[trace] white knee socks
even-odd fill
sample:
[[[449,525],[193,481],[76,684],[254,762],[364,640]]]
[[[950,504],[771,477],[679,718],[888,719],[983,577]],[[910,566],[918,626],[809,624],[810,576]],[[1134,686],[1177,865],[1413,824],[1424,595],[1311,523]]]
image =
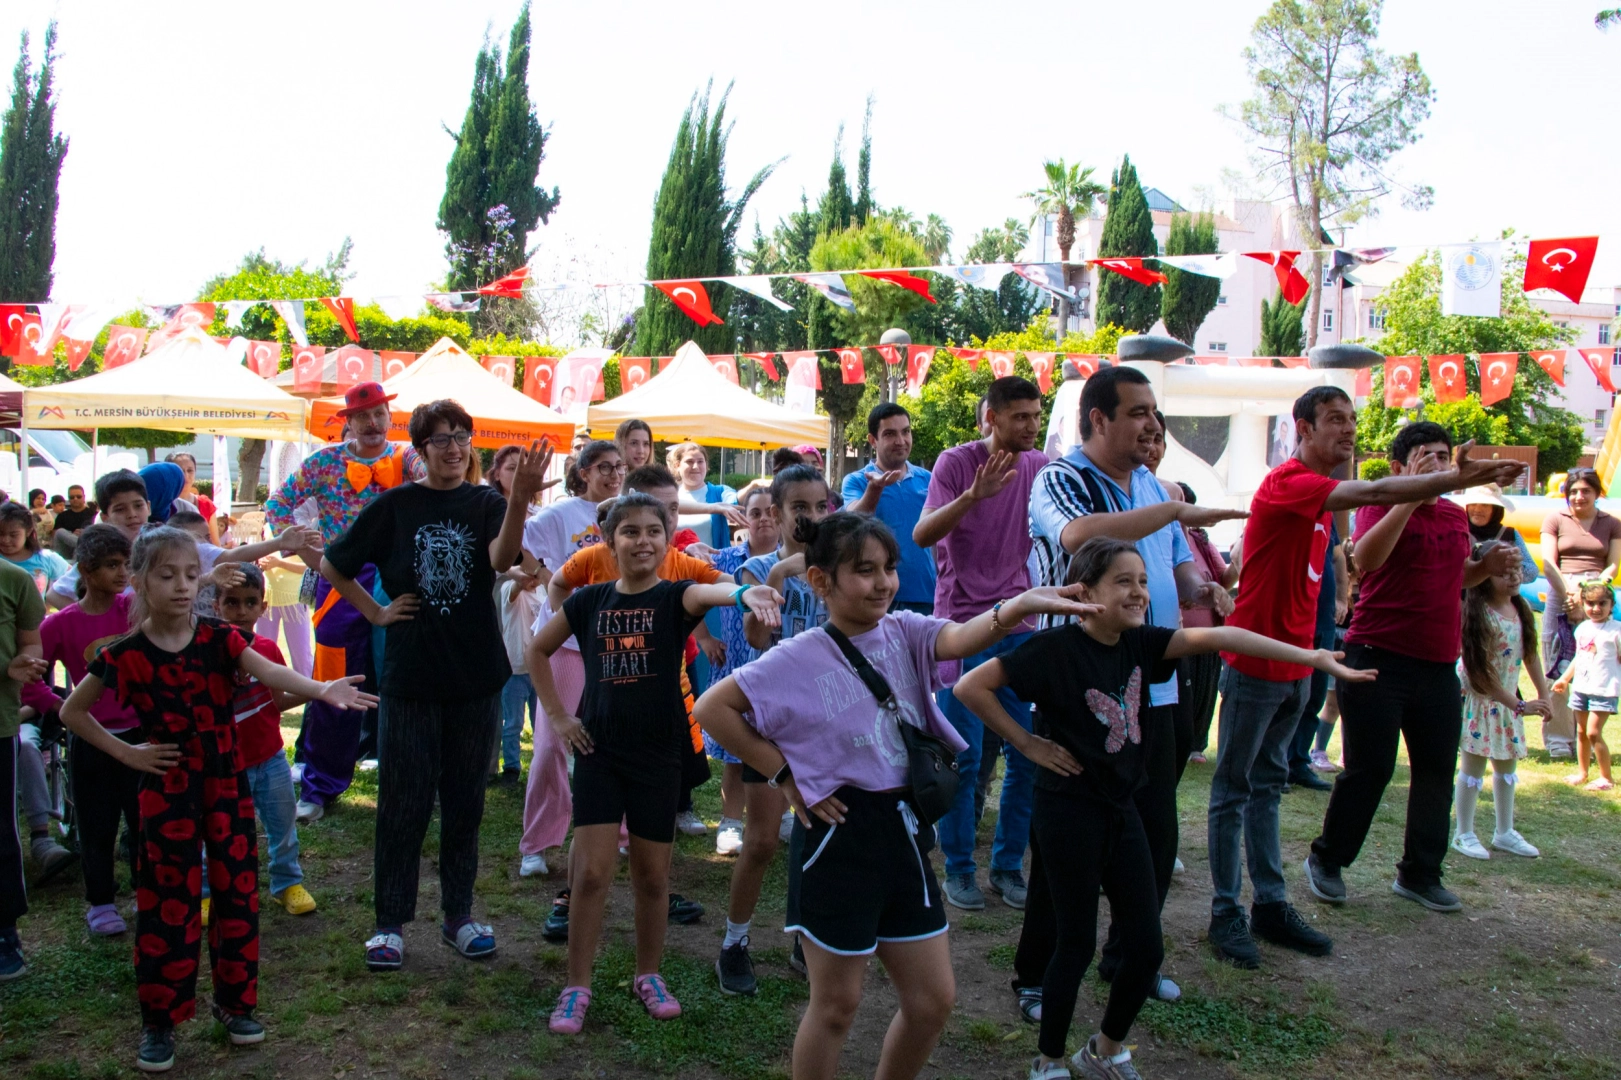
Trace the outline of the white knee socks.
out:
[[[1493,774],[1494,803],[1495,817],[1495,836],[1504,836],[1514,830],[1514,800],[1517,783],[1516,760],[1492,761]]]
[[[1488,759],[1467,753],[1463,753],[1456,784],[1455,795],[1456,835],[1473,835],[1475,831],[1475,819],[1476,807]]]

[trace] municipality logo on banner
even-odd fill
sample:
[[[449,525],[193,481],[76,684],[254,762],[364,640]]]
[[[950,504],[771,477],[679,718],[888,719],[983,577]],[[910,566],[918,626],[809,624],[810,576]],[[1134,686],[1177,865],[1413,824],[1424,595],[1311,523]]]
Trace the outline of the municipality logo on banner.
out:
[[[1489,242],[1442,246],[1441,253],[1443,274],[1442,315],[1449,316],[1496,317],[1500,316],[1502,259],[1500,242]]]

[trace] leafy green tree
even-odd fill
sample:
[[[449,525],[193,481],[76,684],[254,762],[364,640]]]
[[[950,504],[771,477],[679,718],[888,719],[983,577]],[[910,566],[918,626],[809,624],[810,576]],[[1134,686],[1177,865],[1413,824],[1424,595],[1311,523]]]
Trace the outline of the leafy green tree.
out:
[[[1348,226],[1377,212],[1378,200],[1399,189],[1407,206],[1424,207],[1433,199],[1432,188],[1399,184],[1388,167],[1393,156],[1419,138],[1418,127],[1428,117],[1435,94],[1416,54],[1392,55],[1376,47],[1383,0],[1277,0],[1257,19],[1244,55],[1255,94],[1227,115],[1240,123],[1256,146],[1258,165],[1288,190],[1303,237],[1323,238],[1325,225]],[[1309,345],[1316,342],[1321,298],[1322,252],[1312,251]]]
[[[23,302],[47,300],[52,290],[59,177],[69,140],[53,131],[56,105],[54,90],[57,26],[53,19],[47,27],[43,57],[37,76],[31,68],[28,33],[22,34],[10,106],[0,121],[0,301]]]
[[[1415,262],[1374,303],[1384,316],[1386,333],[1376,344],[1387,355],[1423,355],[1521,353],[1510,397],[1484,408],[1480,404],[1477,374],[1465,375],[1473,387],[1463,401],[1437,405],[1425,365],[1421,366],[1420,407],[1416,410],[1386,409],[1383,404],[1383,369],[1375,373],[1372,392],[1358,419],[1358,451],[1363,454],[1384,452],[1402,420],[1419,417],[1446,425],[1460,441],[1472,438],[1483,444],[1536,446],[1538,480],[1572,467],[1582,453],[1582,425],[1575,415],[1557,406],[1558,388],[1527,353],[1565,345],[1575,338],[1575,331],[1555,325],[1544,311],[1532,305],[1522,291],[1524,255],[1507,260],[1502,277],[1501,318],[1444,317],[1440,310],[1441,269],[1439,256],[1432,252]]]
[[[1164,265],[1163,270],[1168,279],[1162,289],[1161,316],[1169,335],[1191,346],[1199,327],[1217,304],[1222,286],[1221,279],[1186,272]],[[1173,214],[1166,242],[1166,255],[1213,254],[1218,250],[1216,231],[1212,214],[1202,213],[1197,215]]]
[[[1077,217],[1086,218],[1098,197],[1107,192],[1102,184],[1090,179],[1096,168],[1067,164],[1064,159],[1044,161],[1045,183],[1043,187],[1019,196],[1034,203],[1032,227],[1044,226],[1046,216],[1056,216],[1056,240],[1065,269],[1065,279],[1068,283],[1068,265],[1076,236],[1075,222]],[[1069,324],[1069,301],[1063,297],[1058,297],[1059,327],[1067,328]]]
[[[1298,304],[1289,304],[1280,294],[1269,301],[1263,298],[1261,305],[1261,336],[1257,351],[1264,356],[1298,356],[1303,354],[1304,330],[1302,320],[1307,301],[1304,297]]]
[[[974,236],[964,258],[969,263],[993,263],[1014,261],[1029,242],[1029,227],[1016,219],[1010,218],[1000,227],[993,226],[982,230]]]
[[[1150,211],[1136,172],[1127,155],[1112,176],[1106,215],[1099,243],[1099,258],[1134,257],[1151,257],[1159,254]],[[1145,333],[1160,319],[1161,289],[1159,285],[1144,285],[1107,270],[1099,270],[1095,319],[1100,324],[1114,324],[1134,333]]]
[[[680,122],[654,208],[646,273],[650,280],[734,275],[736,271],[735,240],[747,204],[776,167],[777,162],[758,170],[735,198],[728,201],[725,178],[725,156],[730,127],[724,122],[729,86],[710,114],[710,88],[692,98]],[[660,291],[650,287],[636,326],[636,349],[640,355],[669,355],[686,340],[695,340],[707,353],[730,352],[735,344],[734,332],[726,325],[699,327]],[[706,286],[714,313],[726,320],[730,303],[730,289],[711,282]]]

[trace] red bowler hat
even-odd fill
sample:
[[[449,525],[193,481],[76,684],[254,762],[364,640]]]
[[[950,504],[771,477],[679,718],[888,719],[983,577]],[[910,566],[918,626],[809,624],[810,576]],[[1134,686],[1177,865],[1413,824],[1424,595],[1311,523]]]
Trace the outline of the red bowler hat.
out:
[[[386,395],[382,386],[375,382],[367,382],[356,385],[345,393],[345,407],[334,414],[341,418],[393,401],[397,395]]]

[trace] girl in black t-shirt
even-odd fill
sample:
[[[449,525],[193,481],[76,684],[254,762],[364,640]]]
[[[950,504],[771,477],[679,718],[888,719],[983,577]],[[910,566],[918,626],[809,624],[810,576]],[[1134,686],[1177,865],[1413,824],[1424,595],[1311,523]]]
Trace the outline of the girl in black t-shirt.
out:
[[[600,935],[607,894],[617,868],[618,825],[624,819],[630,835],[630,872],[635,899],[636,955],[634,991],[654,1019],[672,1019],[681,1009],[658,973],[667,923],[669,862],[682,780],[683,746],[689,730],[680,677],[686,639],[710,609],[736,604],[770,626],[777,626],[782,596],[766,586],[705,585],[659,579],[672,523],[666,506],[649,495],[635,492],[616,501],[602,524],[603,542],[611,544],[621,577],[576,591],[534,637],[525,655],[538,698],[557,741],[575,753],[568,982],[549,1021],[552,1032],[579,1033],[591,998],[591,969]],[[551,674],[550,657],[571,635],[577,639],[586,671],[579,718],[564,707]]]
[[[1144,624],[1149,602],[1147,568],[1131,542],[1099,537],[1085,542],[1072,559],[1068,582],[1086,587],[1079,599],[1104,608],[1081,622],[1039,632],[1012,653],[976,668],[957,683],[954,692],[982,721],[1038,766],[1032,830],[1041,847],[1056,923],[1056,945],[1045,972],[1038,1057],[1031,1067],[1030,1080],[1056,1080],[1070,1076],[1063,1058],[1079,985],[1095,949],[1098,887],[1106,893],[1125,948],[1099,1031],[1076,1055],[1077,1064],[1099,1076],[1131,1058],[1122,1042],[1152,986],[1163,957],[1158,898],[1150,854],[1132,794],[1144,781],[1150,740],[1172,737],[1170,731],[1144,726],[1156,713],[1148,708],[1148,687],[1171,674],[1171,662],[1188,655],[1224,651],[1316,667],[1346,681],[1370,681],[1377,672],[1348,670],[1330,650],[1307,651],[1234,627],[1171,629]],[[994,692],[1004,686],[1036,705],[1035,733],[1024,730],[1000,705]]]

